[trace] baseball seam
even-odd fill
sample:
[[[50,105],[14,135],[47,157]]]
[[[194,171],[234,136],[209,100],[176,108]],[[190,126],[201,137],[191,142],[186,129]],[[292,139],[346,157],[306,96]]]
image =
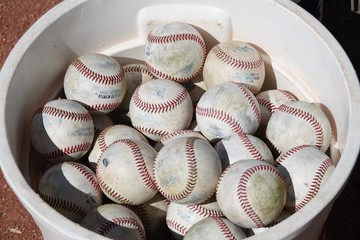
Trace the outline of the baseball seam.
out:
[[[257,121],[257,123],[260,123],[261,121],[261,115],[259,107],[258,109],[257,101],[255,96],[250,93],[252,92],[240,83],[234,82],[233,82],[238,88],[240,90],[247,100],[250,106]]]
[[[212,217],[212,218],[215,222],[219,228],[219,229],[222,233],[225,238],[226,239],[233,240],[237,239],[233,234],[229,228],[223,220],[222,218],[218,217]]]
[[[108,85],[115,85],[122,81],[124,77],[124,71],[121,67],[119,72],[113,75],[104,75],[96,72],[90,69],[79,59],[75,59],[71,64],[80,74],[93,81],[94,82],[101,84]]]
[[[189,196],[192,192],[195,187],[197,179],[197,167],[196,158],[193,145],[197,138],[191,137],[187,139],[185,146],[186,163],[187,163],[188,174],[187,181],[183,190],[176,194],[170,194],[164,191],[164,190],[159,184],[155,177],[155,183],[160,193],[167,199],[171,201],[177,201],[182,200]],[[156,176],[155,168],[154,166],[154,176]],[[155,161],[156,163],[156,158]]]
[[[255,146],[250,140],[248,136],[245,134],[241,133],[237,133],[239,139],[242,143],[248,152],[252,157],[253,159],[260,160],[264,160],[264,157],[262,155]]]
[[[333,166],[333,164],[331,159],[325,159],[320,165],[315,172],[311,183],[307,193],[303,200],[293,206],[286,206],[287,209],[293,212],[300,210],[302,208],[316,196],[320,189],[320,186],[323,178],[329,168],[329,167]]]
[[[147,39],[149,43],[162,44],[166,44],[175,42],[180,41],[194,41],[199,44],[202,50],[202,61],[201,66],[202,66],[205,60],[206,52],[206,46],[202,38],[201,37],[194,34],[186,33],[174,34],[163,36],[156,36],[151,33],[153,32],[150,32]],[[172,80],[178,82],[184,82],[192,78],[198,74],[201,70],[201,68],[200,68],[194,73],[190,76],[184,77],[176,77],[161,71],[155,67],[150,64],[149,62],[145,61],[145,65],[147,66],[150,71],[161,78]]]
[[[292,116],[298,117],[304,120],[309,123],[312,128],[314,129],[316,140],[315,144],[317,147],[321,149],[324,143],[324,135],[322,127],[318,120],[311,114],[300,109],[299,109],[289,106],[282,104],[277,110],[283,112]]]
[[[100,198],[102,198],[102,194],[103,194],[101,189],[97,181],[95,176],[94,176],[92,171],[79,164],[72,162],[64,162],[64,164],[67,164],[73,167],[81,173],[92,186],[95,190]]]
[[[206,217],[212,216],[217,217],[222,217],[223,215],[222,211],[219,209],[210,209],[204,206],[200,205],[187,205],[187,207],[190,211],[195,213],[200,216],[205,218]]]
[[[55,150],[50,152],[40,153],[40,155],[44,158],[49,160],[59,158],[66,156],[68,156],[74,153],[81,152],[86,152],[90,150],[92,144],[91,142],[88,142],[79,144],[76,145],[68,146],[64,148]]]
[[[67,120],[82,122],[87,122],[92,120],[92,118],[91,114],[87,112],[85,113],[81,113],[73,112],[61,109],[54,107],[49,106],[45,106],[40,108],[34,113],[34,115],[39,114],[45,114],[56,117],[60,117]]]
[[[83,106],[89,111],[104,111],[113,110],[119,106],[121,102],[114,102],[112,103],[96,104],[87,105]]]
[[[134,125],[133,127],[142,133],[146,135],[151,135],[160,136],[160,137],[164,135],[169,133],[168,131],[153,129],[154,128],[150,128],[143,126]]]
[[[68,212],[76,215],[82,218],[83,217],[87,214],[87,211],[78,205],[67,200],[60,199],[56,197],[48,196],[42,193],[39,193],[40,197],[46,202],[53,208],[55,209],[59,209],[64,210]]]
[[[138,232],[141,238],[141,239],[145,239],[146,235],[141,225],[136,219],[129,217],[117,217],[119,218],[114,218],[109,222],[105,222],[105,223],[101,225],[100,230],[99,228],[98,233],[104,236],[113,229],[120,226],[121,227],[125,227],[127,226],[131,228],[135,228]]]
[[[149,103],[142,100],[139,93],[141,87],[140,85],[135,91],[132,98],[133,98],[134,105],[141,110],[148,113],[162,113],[170,111],[182,104],[188,95],[188,91],[184,88],[180,89],[179,93],[175,96],[174,97],[174,98],[164,102],[158,103]]]
[[[251,61],[247,61],[239,59],[233,58],[235,57],[230,56],[221,49],[220,46],[217,45],[211,50],[217,58],[226,64],[234,68],[245,70],[253,70],[260,67],[263,62],[263,60],[260,55],[258,59]]]
[[[156,79],[156,78],[152,73],[146,66],[136,65],[128,65],[130,66],[125,66],[123,67],[125,74],[132,73],[141,73],[145,74],[152,79]]]
[[[175,221],[170,219],[166,219],[166,223],[169,228],[170,229],[175,232],[178,233],[183,236],[187,233],[188,229],[189,228],[187,228],[181,224]]]
[[[285,181],[282,176],[274,167],[262,165],[258,165],[249,168],[244,171],[239,180],[238,186],[237,189],[237,194],[239,202],[241,207],[245,213],[257,227],[262,227],[265,225],[261,218],[256,212],[252,206],[251,203],[248,198],[247,191],[247,185],[252,175],[258,172],[263,171],[269,172],[277,176],[284,188],[285,190],[286,186],[286,185]]]
[[[276,109],[276,108],[275,104],[270,101],[270,100],[262,98],[257,98],[259,105],[263,106],[270,114],[273,114]]]
[[[169,140],[175,137],[182,136],[186,136],[188,134],[199,134],[200,136],[200,133],[193,130],[185,129],[181,130],[180,130],[173,132],[172,132],[163,136],[162,137],[160,140],[163,144],[167,143]]]
[[[301,145],[297,146],[291,149],[284,153],[277,159],[276,160],[274,164],[275,167],[277,167],[282,164],[282,162],[288,158],[292,155],[306,148],[311,147],[311,145]]]
[[[131,209],[134,211],[141,221],[144,227],[146,233],[150,235],[152,222],[151,220],[149,211],[147,211],[146,206],[147,205],[142,204],[137,206]]]

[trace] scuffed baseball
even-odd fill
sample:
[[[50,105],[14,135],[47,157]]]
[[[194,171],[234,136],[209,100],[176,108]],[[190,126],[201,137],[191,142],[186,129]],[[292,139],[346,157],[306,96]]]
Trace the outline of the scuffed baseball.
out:
[[[315,146],[305,145],[300,145],[289,150],[278,157],[275,162],[275,166],[284,177],[287,185],[287,199],[285,208],[293,212],[298,211],[314,198],[331,176],[335,169],[335,167],[331,159],[322,151]]]
[[[218,154],[221,160],[223,165],[223,169],[235,162],[246,159],[253,159],[257,160],[264,161],[272,165],[274,164],[274,158],[268,146],[261,139],[249,134],[239,133],[235,133],[223,139],[215,144],[214,148]]]
[[[192,102],[188,92],[183,86],[176,82],[163,79],[156,79],[141,84],[135,91],[131,99],[129,107],[129,113],[132,124],[136,129],[151,139],[157,141],[164,135],[179,130],[186,129],[190,124],[193,114]]]
[[[126,81],[123,80],[124,76],[124,71],[119,63],[113,57],[98,53],[88,53],[77,58],[70,64],[66,72],[63,83],[66,98],[72,100],[80,102],[90,111],[94,113],[100,112],[103,113],[109,113],[119,106],[125,95],[126,89]]]
[[[160,25],[154,29],[148,34],[145,46],[145,63],[152,73],[159,78],[171,80],[178,82],[185,82],[196,76],[201,71],[206,55],[206,45],[200,33],[193,27],[189,24],[182,22],[171,22],[166,24]]]
[[[111,144],[116,141],[122,139],[126,139],[139,140],[148,143],[148,140],[138,131],[136,129],[126,125],[120,124],[115,124],[117,125],[112,125],[102,130],[96,139],[90,152],[88,158],[89,165],[92,169],[96,169],[96,166],[99,159],[104,150]]]
[[[200,240],[204,239],[211,240],[223,240],[234,239],[238,240],[247,238],[246,234],[242,228],[234,224],[226,218],[222,217],[208,217],[196,223],[189,229],[187,233],[183,239],[186,240]]]
[[[174,238],[178,239],[182,239],[186,234],[191,227],[196,223],[207,217],[222,217],[224,216],[219,207],[216,201],[210,201],[212,202],[201,204],[178,204],[174,202],[170,202],[166,217],[166,222],[168,227],[171,231]]]
[[[301,145],[312,145],[316,146],[325,152],[330,145],[332,134],[330,122],[326,115],[320,106],[314,103],[303,101],[297,101],[293,102],[289,102],[281,105],[272,115],[269,120],[266,130],[266,137],[280,154],[294,147]]]
[[[154,176],[155,182],[160,193],[170,201],[183,204],[199,204],[207,200],[214,194],[217,182],[222,170],[220,160],[216,152],[208,142],[200,138],[192,137],[183,137],[172,141],[162,147],[155,160],[154,167]]]
[[[240,82],[250,89],[253,94],[256,94],[260,91],[265,79],[265,67],[264,62],[259,52],[251,45],[241,41],[233,40],[226,42],[220,43],[214,46],[207,55],[203,69],[203,75],[204,81],[208,89],[209,89],[218,84],[228,81]]]
[[[78,160],[88,152],[91,148],[94,136],[94,125],[91,114],[81,105],[79,103],[66,99],[57,99],[48,102],[43,106],[36,110],[31,121],[31,139],[32,145],[36,151],[40,154],[42,158],[54,163],[71,160],[74,161]]]
[[[256,228],[263,227],[272,222],[280,214],[284,207],[286,200],[286,185],[283,177],[275,167],[263,161],[250,159],[235,162],[223,171],[218,183],[216,193],[216,198],[219,205],[226,218],[237,225],[246,228]]]
[[[100,186],[105,195],[111,200],[119,204],[138,205],[144,203],[152,198],[158,191],[154,182],[153,173],[153,165],[157,152],[147,143],[143,141],[127,139],[120,139],[109,145],[102,153],[98,161],[96,169],[96,175]]]
[[[136,240],[145,240],[146,236],[143,224],[137,215],[130,209],[122,205],[116,204],[104,204],[89,212],[84,218],[81,222],[80,225],[96,233],[111,239]]]
[[[231,82],[225,82],[217,85],[208,90],[203,94],[196,107],[196,120],[202,134],[211,141],[223,138],[235,133],[239,132],[251,134],[255,133],[261,121],[260,108],[258,103],[255,97],[250,90],[240,83],[229,81]]]
[[[79,223],[88,212],[102,204],[102,200],[103,194],[100,188],[95,175],[89,168],[82,164],[74,162],[68,162],[58,163],[47,169],[41,177],[38,186],[38,192],[41,198],[57,211],[71,220],[77,223]]]

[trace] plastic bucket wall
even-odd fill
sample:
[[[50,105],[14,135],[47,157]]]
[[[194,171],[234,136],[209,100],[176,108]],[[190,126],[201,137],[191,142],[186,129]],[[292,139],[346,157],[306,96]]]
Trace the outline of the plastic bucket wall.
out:
[[[102,238],[72,222],[58,213],[43,201],[34,190],[43,164],[31,150],[29,138],[29,127],[32,114],[40,106],[58,94],[62,87],[62,79],[67,67],[74,58],[88,52],[101,52],[112,55],[122,64],[143,59],[144,40],[149,30],[162,23],[173,21],[183,21],[195,25],[204,36],[209,48],[216,43],[232,39],[236,39],[251,43],[261,51],[266,61],[266,89],[277,87],[291,91],[301,99],[322,103],[332,121],[334,132],[330,153],[337,166],[336,170],[330,180],[313,200],[300,211],[274,227],[249,239],[317,239],[323,224],[331,209],[333,203],[343,188],[356,162],[360,144],[358,119],[360,119],[360,93],[357,76],[347,56],[334,38],[317,20],[290,1],[284,0],[221,0],[184,0],[179,3],[167,0],[136,0],[132,1],[106,0],[64,1],[46,14],[30,28],[17,44],[6,61],[1,72],[0,101],[1,118],[0,125],[0,133],[3,137],[0,147],[2,153],[1,166],[6,180],[24,206],[31,214],[43,233],[45,239],[102,239]]]

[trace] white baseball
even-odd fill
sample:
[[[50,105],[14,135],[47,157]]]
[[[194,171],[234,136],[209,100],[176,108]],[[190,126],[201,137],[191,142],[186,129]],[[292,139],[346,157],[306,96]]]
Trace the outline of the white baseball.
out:
[[[218,84],[228,81],[235,81],[243,84],[251,90],[253,94],[257,94],[260,90],[264,82],[265,76],[265,67],[263,59],[258,51],[248,43],[233,40],[231,41],[220,43],[211,49],[206,58],[203,69],[203,75],[204,81],[208,89],[209,89]]]
[[[218,182],[216,194],[216,198],[219,205],[226,218],[235,224],[242,227],[249,228],[263,227],[272,222],[281,212],[284,207],[286,200],[286,185],[283,177],[275,167],[263,161],[249,159],[235,162],[225,169]]]
[[[240,83],[229,81],[231,82],[225,82],[217,85],[208,90],[203,94],[196,107],[196,120],[202,134],[211,141],[214,140],[226,137],[234,133],[240,132],[252,134],[257,130],[261,120],[260,110],[259,105],[255,97],[252,92]]]
[[[43,173],[38,184],[38,192],[41,198],[57,211],[78,224],[88,212],[102,204],[103,193],[100,188],[95,175],[88,167],[79,163],[71,162],[62,162],[54,165]]]
[[[272,154],[268,146],[260,139],[254,136],[249,134],[239,133],[235,133],[223,139],[216,143],[214,147],[218,154],[222,162],[224,169],[231,164],[239,160],[252,159],[264,161],[270,164],[274,165],[274,159]]]
[[[152,198],[158,191],[154,182],[153,175],[153,165],[157,152],[146,142],[138,140],[124,139],[120,139],[109,145],[102,153],[97,163],[96,174],[100,187],[106,196],[113,201],[120,204],[137,205],[144,203]]]
[[[129,126],[121,124],[117,124],[108,127],[102,130],[96,139],[90,152],[88,158],[89,164],[92,169],[96,169],[96,166],[99,159],[104,150],[112,143],[118,140],[122,139],[126,139],[139,140],[148,143],[148,140],[140,132],[133,128]]]
[[[190,125],[193,114],[193,107],[191,99],[186,89],[178,83],[173,81],[162,79],[156,79],[141,84],[135,91],[131,99],[129,110],[130,118],[133,126],[146,136],[153,140],[158,141],[164,135],[179,130],[185,129]]]
[[[226,218],[222,217],[208,217],[194,224],[189,230],[183,239],[186,240],[200,240],[204,239],[211,240],[238,240],[247,238],[246,234],[242,228],[234,224]]]
[[[184,82],[189,80],[195,76],[201,71],[206,55],[206,45],[200,33],[193,27],[189,24],[181,22],[172,22],[158,26],[152,30],[148,35],[145,45],[145,64],[151,71],[155,75],[160,78],[171,80],[179,82]]]
[[[288,191],[287,192],[287,199],[285,207],[287,209],[294,212],[299,210],[315,197],[320,190],[330,177],[335,169],[335,167],[332,161],[325,153],[314,146],[306,145],[302,145],[293,148],[285,152],[276,159],[275,166],[283,175],[287,184]]]
[[[160,193],[170,201],[185,204],[199,204],[210,198],[215,192],[216,185],[219,177],[222,171],[220,160],[216,152],[208,142],[200,138],[192,137],[184,137],[182,138],[176,139],[168,143],[161,148],[155,160],[154,167],[154,179]]]
[[[223,217],[223,214],[220,209],[216,201],[204,204],[188,204],[190,205],[182,204],[178,204],[174,202],[170,202],[166,217],[166,222],[168,227],[172,232],[173,236],[178,239],[182,239],[186,234],[192,225],[203,219],[207,217]]]
[[[109,113],[119,106],[125,95],[126,89],[126,81],[123,81],[124,76],[124,72],[120,64],[113,58],[104,54],[94,53],[90,53],[81,56],[76,59],[69,65],[64,78],[64,91],[67,99],[74,100],[84,104],[89,111],[96,113],[96,112]]]
[[[332,133],[330,122],[326,115],[318,104],[302,101],[297,101],[293,102],[289,102],[281,105],[271,116],[266,129],[266,137],[280,154],[294,147],[301,145],[315,145],[323,151],[325,152],[330,145]]]
[[[271,116],[279,106],[286,103],[296,101],[297,99],[293,94],[286,90],[278,89],[271,89],[273,90],[268,90],[260,92],[256,95],[260,108],[261,116],[261,120],[258,132],[261,131],[260,135],[264,136],[265,135],[266,127]]]
[[[89,212],[84,218],[81,222],[80,225],[96,233],[111,239],[134,240],[145,240],[146,236],[143,224],[137,215],[130,209],[122,205],[116,204],[104,204]]]
[[[127,114],[129,110],[129,106],[131,98],[136,88],[142,83],[151,80],[158,78],[154,76],[146,66],[145,64],[139,63],[134,63],[132,64],[128,64],[123,66],[124,74],[124,81],[128,82],[127,83],[126,86],[126,92],[124,98],[119,106],[115,111],[119,111],[119,113],[123,114]]]
[[[94,136],[94,126],[91,114],[81,105],[79,103],[65,99],[57,99],[48,102],[34,113],[31,124],[31,141],[34,148],[44,159],[53,162],[61,162],[67,160],[78,160],[90,150]]]

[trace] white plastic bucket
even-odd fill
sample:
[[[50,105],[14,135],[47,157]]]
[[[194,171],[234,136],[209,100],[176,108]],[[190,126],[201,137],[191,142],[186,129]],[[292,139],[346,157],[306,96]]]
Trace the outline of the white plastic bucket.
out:
[[[82,0],[80,1],[64,1],[46,14],[27,31],[14,48],[1,70],[0,103],[1,116],[0,133],[3,138],[0,146],[2,171],[11,188],[39,226],[45,239],[101,239],[103,238],[75,224],[57,212],[44,202],[34,190],[43,162],[30,151],[29,126],[32,114],[40,106],[58,94],[62,87],[62,79],[67,67],[73,59],[80,55],[90,52],[101,52],[112,55],[122,63],[130,62],[136,59],[143,59],[144,40],[148,31],[159,24],[170,21],[181,21],[190,23],[198,27],[210,45],[220,41],[236,39],[251,43],[261,51],[266,61],[266,84],[264,89],[277,87],[290,90],[301,99],[320,102],[328,109],[334,129],[334,140],[331,144],[331,156],[337,164],[336,170],[330,180],[313,200],[301,210],[284,221],[264,232],[254,236],[249,239],[317,239],[334,202],[344,187],[355,164],[360,146],[359,124],[360,114],[360,90],[356,74],[346,54],[331,34],[314,18],[291,1],[283,0],[221,0],[185,0],[181,1],[157,0],[148,1],[144,0],[123,1],[117,0]]]

